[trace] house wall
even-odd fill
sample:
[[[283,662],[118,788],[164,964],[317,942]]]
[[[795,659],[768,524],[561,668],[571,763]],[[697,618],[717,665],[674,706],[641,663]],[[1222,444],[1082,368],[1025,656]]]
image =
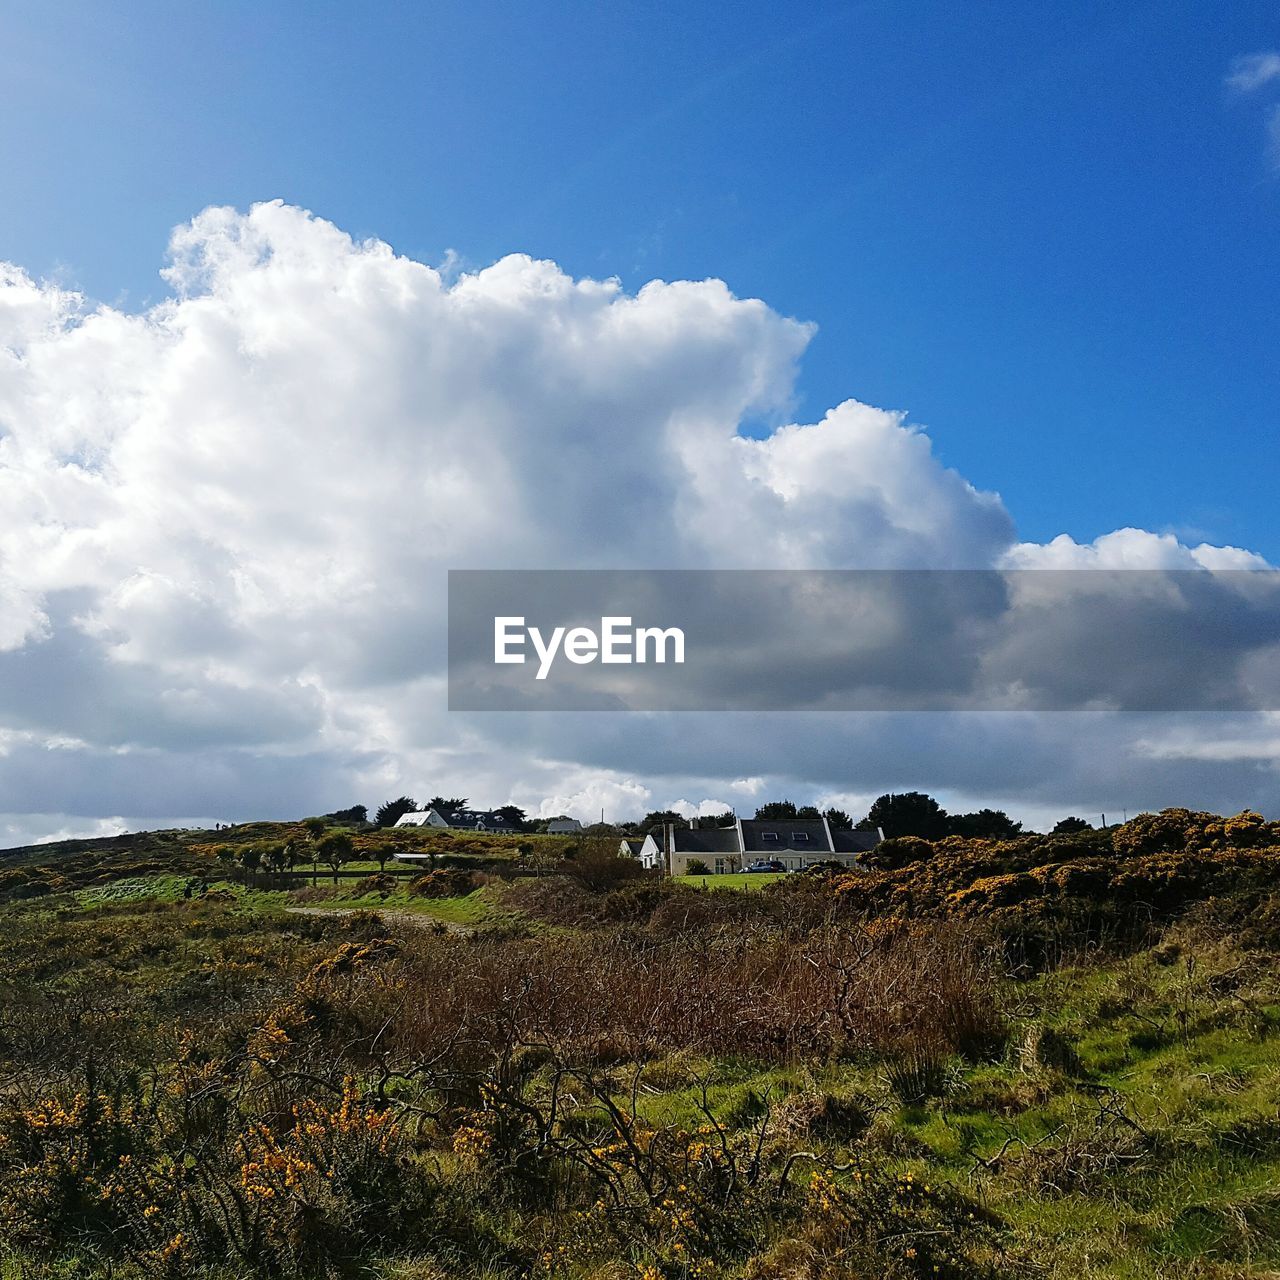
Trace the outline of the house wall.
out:
[[[677,875],[689,874],[687,865],[691,862],[701,862],[706,866],[709,874],[726,874],[740,871],[745,864],[742,855],[737,853],[717,853],[675,852],[670,855],[670,874]]]
[[[746,854],[681,852],[672,853],[670,875],[688,875],[688,863],[698,860],[707,866],[709,874],[722,874],[739,872],[757,860],[774,860],[779,862],[789,871],[798,871],[816,863],[837,862],[848,868],[857,868],[859,855],[854,853],[834,853],[828,850],[805,852],[784,849],[776,851],[756,852]]]

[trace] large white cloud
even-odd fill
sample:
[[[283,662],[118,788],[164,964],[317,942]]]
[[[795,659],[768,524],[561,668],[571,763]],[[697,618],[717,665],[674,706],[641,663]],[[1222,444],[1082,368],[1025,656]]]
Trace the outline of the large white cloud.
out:
[[[632,296],[615,281],[573,280],[552,263],[515,255],[455,280],[277,201],[247,212],[211,208],[173,234],[168,301],[133,316],[0,266],[0,731],[0,813],[244,815],[332,807],[407,787],[590,813],[740,792],[806,776],[831,795],[875,792],[872,762],[818,761],[812,721],[727,750],[723,723],[686,721],[679,752],[660,754],[670,726],[659,717],[451,718],[443,709],[444,570],[451,567],[896,567],[1249,565],[1250,555],[1125,529],[1084,548],[1061,538],[1043,548],[1019,544],[1004,505],[940,464],[926,435],[897,414],[849,400],[812,425],[786,423],[796,370],[812,329],[714,281],[649,284]],[[934,751],[893,735],[881,776],[894,784],[912,750],[922,770]],[[993,737],[991,778],[1028,730]],[[826,722],[822,733],[837,758],[858,731]],[[778,423],[763,440],[740,434],[746,420]]]

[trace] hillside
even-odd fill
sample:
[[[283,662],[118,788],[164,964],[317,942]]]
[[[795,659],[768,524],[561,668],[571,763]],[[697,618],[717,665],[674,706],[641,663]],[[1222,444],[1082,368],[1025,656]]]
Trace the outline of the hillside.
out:
[[[7,855],[0,871],[0,1065],[0,1254],[5,1276],[375,1276],[403,1280],[559,1277],[565,1280],[844,1280],[998,1276],[1263,1278],[1280,1265],[1280,827],[1248,813],[1229,820],[1175,809],[1104,832],[1000,841],[886,841],[863,873],[781,877],[750,892],[650,879],[587,843],[475,837],[440,840],[436,870],[397,879],[377,873],[380,833],[358,833],[352,877],[281,882],[217,850],[303,838],[293,823],[206,833],[164,833]]]

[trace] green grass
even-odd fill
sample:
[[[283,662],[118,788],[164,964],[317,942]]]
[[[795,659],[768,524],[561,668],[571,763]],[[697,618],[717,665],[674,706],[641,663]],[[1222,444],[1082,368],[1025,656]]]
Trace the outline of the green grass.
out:
[[[677,883],[706,888],[724,888],[742,890],[758,889],[785,877],[788,873],[768,872],[766,873],[735,873],[675,876],[671,878]]]
[[[635,1097],[648,1124],[696,1130],[706,1104],[730,1131],[747,1134],[767,1117],[777,1141],[867,1168],[905,1174],[977,1199],[1004,1222],[1010,1274],[1077,1280],[1260,1280],[1280,1269],[1280,974],[1273,955],[1241,952],[1201,938],[1171,961],[1152,952],[1061,971],[1001,987],[1012,1031],[1007,1051],[995,1061],[976,1064],[952,1058],[944,1096],[908,1107],[897,1104],[886,1079],[892,1062],[864,1051],[846,1058],[769,1066],[672,1052],[644,1063]],[[55,1012],[66,989],[84,997],[108,991],[142,1021],[206,996],[215,980],[220,999],[244,1001],[246,1022],[260,1018],[259,988],[287,972],[304,973],[347,926],[333,921],[302,926],[288,911],[403,913],[476,928],[513,919],[495,887],[444,900],[410,896],[404,883],[387,893],[356,893],[357,880],[318,884],[321,894],[219,883],[213,902],[183,899],[187,876],[160,873],[130,876],[6,909],[0,956],[11,997],[45,986]],[[806,1130],[805,1106],[827,1099],[866,1099],[871,1117],[865,1133]],[[1023,1052],[1035,1028],[1050,1028],[1069,1045],[1077,1061],[1065,1069]],[[751,890],[782,877],[772,873],[679,877],[687,886]],[[0,1253],[0,1277],[93,1274],[72,1269],[32,1270]],[[619,1088],[627,1094],[633,1066],[616,1066]],[[565,1277],[583,1280],[590,1272],[566,1270]]]

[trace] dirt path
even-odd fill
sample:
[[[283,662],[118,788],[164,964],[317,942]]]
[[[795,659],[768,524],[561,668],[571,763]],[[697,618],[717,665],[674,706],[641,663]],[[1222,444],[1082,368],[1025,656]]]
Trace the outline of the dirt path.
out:
[[[336,907],[301,906],[285,908],[290,914],[336,917],[362,912],[377,914],[384,919],[416,928],[441,928],[449,932],[467,936],[475,932],[474,927],[441,919],[426,913],[411,912],[397,909],[380,910],[376,908],[358,907]]]

